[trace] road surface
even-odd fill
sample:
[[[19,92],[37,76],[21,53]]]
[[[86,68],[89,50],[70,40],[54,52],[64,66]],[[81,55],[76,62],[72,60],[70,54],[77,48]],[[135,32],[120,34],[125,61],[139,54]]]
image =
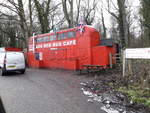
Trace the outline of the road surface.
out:
[[[25,74],[21,75],[16,73],[11,73],[6,76],[0,76],[0,95],[2,99],[6,112],[7,113],[106,113],[100,109],[101,105],[100,104],[95,102],[93,103],[87,102],[87,98],[82,92],[80,89],[80,82],[87,80],[88,78],[84,76],[78,76],[73,73],[75,72],[69,71],[56,70],[38,69],[27,69]]]

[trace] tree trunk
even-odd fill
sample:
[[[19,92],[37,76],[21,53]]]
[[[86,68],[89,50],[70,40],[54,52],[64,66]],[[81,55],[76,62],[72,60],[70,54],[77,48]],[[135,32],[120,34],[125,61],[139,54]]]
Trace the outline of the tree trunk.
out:
[[[25,40],[25,47],[27,47],[27,39],[29,36],[29,32],[28,27],[26,21],[24,9],[22,0],[18,0],[18,14],[20,19],[21,27],[24,37],[23,36],[24,39],[22,40]]]
[[[31,0],[29,0],[29,7],[28,5],[29,9],[29,13],[30,23],[29,31],[29,35],[30,37],[33,33],[33,25],[32,12],[32,5]]]
[[[49,8],[51,0],[48,0],[47,4],[46,2],[46,7],[44,7],[40,4],[38,0],[34,0],[35,5],[38,13],[38,19],[40,23],[41,28],[41,32],[44,33],[50,32],[49,31],[49,22],[48,18],[49,14]]]
[[[80,6],[81,0],[76,0],[77,8],[77,13],[76,20],[76,24],[78,24],[79,18]]]
[[[119,32],[121,40],[122,48],[124,48],[128,46],[128,37],[127,24],[126,15],[125,4],[125,0],[117,0],[117,2],[119,10],[119,15],[118,20],[119,18],[118,22],[119,20],[118,24],[119,22]]]
[[[119,34],[120,39],[121,43],[121,48],[124,48],[128,46],[128,23],[126,19],[126,11],[125,6],[126,8],[125,4],[126,0],[117,0],[118,10],[118,14],[116,14],[110,11],[110,4],[109,6],[110,0],[107,0],[108,4],[108,12],[114,17],[115,17],[118,22]],[[113,2],[112,0],[111,2]]]
[[[70,13],[68,12],[67,5],[67,0],[62,0],[63,11],[66,19],[68,23],[68,27],[71,28],[73,27],[73,0],[69,0],[70,9]]]
[[[103,28],[103,38],[106,39],[106,29],[104,20],[103,11],[101,8],[101,15]]]

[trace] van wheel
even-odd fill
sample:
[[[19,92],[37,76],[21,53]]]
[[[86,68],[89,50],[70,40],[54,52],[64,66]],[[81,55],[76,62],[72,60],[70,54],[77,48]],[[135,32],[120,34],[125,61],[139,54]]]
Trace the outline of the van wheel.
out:
[[[25,72],[25,69],[24,69],[19,72],[22,74],[26,73]]]

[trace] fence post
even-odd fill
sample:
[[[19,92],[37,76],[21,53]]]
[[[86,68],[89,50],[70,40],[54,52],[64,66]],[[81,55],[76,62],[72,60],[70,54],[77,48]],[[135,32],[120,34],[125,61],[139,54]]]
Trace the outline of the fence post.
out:
[[[109,53],[109,58],[110,68],[112,68],[112,55],[113,54]]]
[[[125,70],[126,60],[125,56],[126,52],[125,54],[126,51],[124,49],[122,53],[123,57],[123,78],[125,75]]]

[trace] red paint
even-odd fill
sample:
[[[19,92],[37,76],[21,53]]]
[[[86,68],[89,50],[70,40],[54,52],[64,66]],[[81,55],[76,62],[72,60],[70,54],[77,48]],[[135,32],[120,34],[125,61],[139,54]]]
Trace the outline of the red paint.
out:
[[[30,67],[47,68],[59,68],[63,69],[76,70],[81,69],[84,67],[81,65],[100,65],[105,66],[105,67],[109,65],[109,53],[111,53],[114,55],[116,50],[114,46],[110,47],[106,46],[101,46],[100,43],[100,36],[99,32],[95,29],[91,27],[87,26],[84,26],[84,32],[82,33],[75,28],[61,31],[59,31],[56,33],[50,33],[38,35],[34,36],[35,44],[33,44],[33,37],[29,37],[29,48],[27,53],[28,59],[28,64]],[[57,39],[52,41],[40,42],[40,40],[44,37],[48,37],[46,40],[50,39],[52,35],[56,35]],[[68,33],[69,32],[73,32],[76,34],[75,37],[70,38],[66,38]],[[58,39],[61,33],[67,33],[64,35],[65,39],[60,40]],[[40,55],[42,55],[42,59],[38,59]],[[114,58],[113,63],[115,63],[115,59]],[[35,46],[35,50],[33,52],[33,50]]]
[[[16,48],[8,47],[3,48],[6,50],[4,51],[17,51],[15,52],[24,51],[20,48]]]

